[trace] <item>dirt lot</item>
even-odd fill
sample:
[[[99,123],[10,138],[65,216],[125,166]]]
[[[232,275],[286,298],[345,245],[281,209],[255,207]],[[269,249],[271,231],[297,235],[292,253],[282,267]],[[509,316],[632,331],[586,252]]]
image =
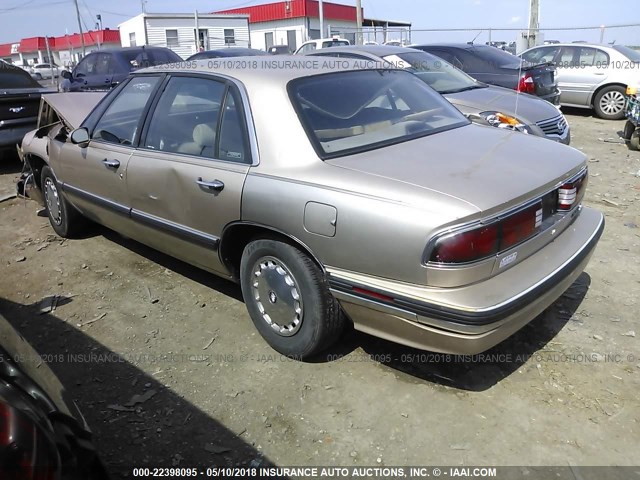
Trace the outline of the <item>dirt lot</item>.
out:
[[[640,282],[640,152],[632,152],[616,141],[624,122],[604,122],[576,109],[567,112],[573,135],[572,145],[588,155],[591,177],[586,203],[605,212],[608,227],[584,275],[543,316],[481,358],[456,360],[404,348],[358,333],[350,333],[338,347],[313,363],[286,361],[269,348],[256,332],[246,312],[238,286],[213,277],[98,227],[81,240],[65,240],[55,237],[37,202],[18,198],[0,203],[0,310],[46,358],[84,412],[104,460],[115,474],[133,465],[232,465],[271,462],[277,465],[636,465],[640,436],[640,358],[638,321]],[[5,159],[0,177],[0,193],[11,189],[20,166]],[[37,314],[42,298],[59,295],[57,307],[51,314]],[[133,396],[147,393],[144,401],[127,408]]]

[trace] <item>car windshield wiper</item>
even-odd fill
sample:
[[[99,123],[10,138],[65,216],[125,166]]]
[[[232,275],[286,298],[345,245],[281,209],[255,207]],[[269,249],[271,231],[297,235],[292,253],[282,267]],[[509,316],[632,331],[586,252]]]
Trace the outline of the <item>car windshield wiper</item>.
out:
[[[475,84],[469,86],[456,89],[444,90],[438,92],[438,93],[443,94],[445,94],[458,93],[475,89],[486,88],[487,88],[487,85],[483,84]]]

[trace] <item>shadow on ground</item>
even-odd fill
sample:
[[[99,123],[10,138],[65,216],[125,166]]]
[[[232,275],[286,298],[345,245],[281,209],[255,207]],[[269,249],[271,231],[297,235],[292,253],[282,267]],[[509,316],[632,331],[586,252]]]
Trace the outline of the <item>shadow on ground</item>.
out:
[[[591,280],[588,274],[582,273],[578,278],[560,298],[542,314],[513,335],[491,349],[481,354],[473,356],[461,356],[431,353],[402,346],[358,332],[353,332],[346,340],[352,348],[361,347],[372,359],[391,369],[411,377],[405,377],[413,381],[426,381],[463,390],[474,391],[485,391],[516,371],[554,339],[569,321],[580,321],[572,318],[582,302],[589,288]],[[345,351],[350,351],[349,347],[345,345]]]
[[[48,363],[82,411],[93,433],[99,454],[113,478],[131,478],[133,467],[158,466],[176,467],[209,466],[263,466],[272,465],[262,454],[240,438],[243,432],[234,433],[152,377],[68,323],[51,314],[38,314],[39,304],[23,305],[0,299],[0,312],[45,359],[56,360]],[[142,395],[143,401],[138,403],[132,402],[134,395]]]

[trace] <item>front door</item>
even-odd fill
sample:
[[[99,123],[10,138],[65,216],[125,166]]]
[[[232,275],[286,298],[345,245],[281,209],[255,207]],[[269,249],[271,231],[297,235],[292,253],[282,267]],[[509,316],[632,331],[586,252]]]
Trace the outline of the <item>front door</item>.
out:
[[[593,93],[599,84],[607,79],[609,71],[608,67],[609,61],[608,55],[601,50],[590,47],[567,46],[562,48],[557,61],[558,70],[558,86],[561,92],[561,103],[582,106],[588,106]]]
[[[241,218],[241,198],[244,182],[251,164],[251,156],[243,111],[238,90],[224,81],[198,76],[183,76],[175,75],[168,81],[147,125],[139,148],[129,162],[127,173],[127,183],[132,209],[131,215],[148,244],[171,255],[201,267],[224,275],[228,274],[218,256],[218,242],[226,225]]]
[[[142,114],[159,80],[159,75],[133,78],[123,89],[107,108],[91,129],[91,139],[87,147],[82,148],[69,142],[62,145],[60,154],[56,156],[58,164],[53,165],[54,170],[63,181],[63,190],[72,202],[86,215],[115,230],[122,231],[126,226],[129,213],[129,202],[126,183],[127,166],[134,151],[133,144],[142,120]]]

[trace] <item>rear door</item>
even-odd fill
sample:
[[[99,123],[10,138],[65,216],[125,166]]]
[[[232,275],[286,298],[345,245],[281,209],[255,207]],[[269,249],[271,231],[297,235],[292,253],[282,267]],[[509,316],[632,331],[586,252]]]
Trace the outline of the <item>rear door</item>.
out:
[[[604,52],[591,47],[569,46],[562,46],[556,60],[557,66],[558,84],[561,91],[561,104],[587,106],[597,85],[604,81],[608,74],[608,69],[602,65],[608,65],[608,55]]]
[[[132,217],[144,242],[171,255],[201,267],[224,275],[228,273],[218,257],[217,251],[219,240],[226,225],[241,218],[241,198],[244,182],[252,161],[247,130],[247,124],[240,93],[236,86],[209,76],[197,76],[176,75],[169,78],[158,101],[148,119],[139,148],[129,162],[127,173],[127,186],[131,201]]]

